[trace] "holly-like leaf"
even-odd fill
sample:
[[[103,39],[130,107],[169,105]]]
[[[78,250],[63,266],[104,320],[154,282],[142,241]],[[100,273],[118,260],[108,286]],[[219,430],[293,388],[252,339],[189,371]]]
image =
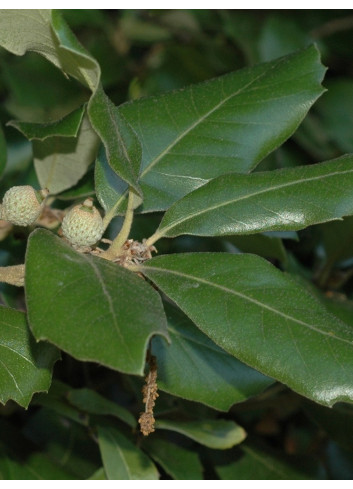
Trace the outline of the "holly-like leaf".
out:
[[[353,155],[349,155],[320,164],[263,172],[253,173],[249,175],[233,174],[225,175],[215,179],[176,202],[165,214],[155,236],[172,237],[185,234],[208,236],[240,234],[252,234],[263,231],[284,230],[299,230],[310,225],[337,219],[353,214]]]
[[[263,259],[254,255],[213,253],[156,256],[138,268],[178,305],[204,333],[225,350],[254,368],[286,384],[297,392],[319,403],[330,406],[336,401],[353,401],[353,330],[327,311],[321,302],[295,281]]]
[[[43,124],[39,123],[16,121],[11,121],[6,124],[13,127],[14,127],[24,134],[29,140],[37,139],[41,141],[54,136],[69,137],[73,137],[77,136],[85,111],[85,106],[82,106],[67,115],[61,119],[50,123]]]
[[[243,428],[238,425],[234,422],[220,419],[207,419],[200,421],[194,421],[182,422],[166,420],[156,420],[156,429],[162,429],[174,431],[180,433],[189,438],[207,447],[215,449],[228,449],[242,442],[246,438],[246,433]]]
[[[320,84],[325,70],[320,63],[318,50],[313,46],[286,57],[240,70],[212,80],[158,96],[140,99],[121,106],[120,111],[136,132],[141,142],[143,151],[140,182],[144,197],[143,211],[164,210],[186,194],[217,176],[231,172],[245,173],[254,168],[263,158],[286,140],[296,129],[313,103],[324,92]]]
[[[24,407],[28,406],[34,393],[48,390],[50,386],[52,370],[54,364],[59,358],[59,353],[57,349],[51,345],[44,343],[36,343],[29,330],[24,313],[10,308],[1,307],[0,310],[0,349],[1,353],[0,360],[0,402],[4,404],[10,399],[15,401],[19,404]]]
[[[157,357],[158,375],[158,387],[167,392],[186,399],[203,403],[209,406],[226,412],[234,403],[241,402],[252,396],[257,394],[273,383],[272,379],[266,377],[242,363],[219,347],[205,335],[177,308],[165,303],[165,308],[168,321],[168,331],[171,341],[170,346],[162,339],[155,337],[152,342],[152,352]]]
[[[50,341],[79,360],[96,362],[126,373],[142,375],[144,370],[146,350],[150,339],[155,333],[167,337],[165,313],[158,293],[137,275],[107,260],[76,252],[65,242],[48,231],[37,229],[30,237],[27,250],[25,283],[29,322],[34,335],[38,341],[41,338]]]
[[[158,471],[153,463],[144,453],[122,434],[115,429],[104,427],[98,427],[98,440],[104,467],[108,479],[117,480],[157,480],[159,477]]]

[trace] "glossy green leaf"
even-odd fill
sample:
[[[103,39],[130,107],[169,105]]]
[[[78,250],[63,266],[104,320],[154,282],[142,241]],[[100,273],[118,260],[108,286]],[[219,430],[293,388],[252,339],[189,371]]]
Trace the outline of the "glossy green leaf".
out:
[[[144,197],[143,211],[164,210],[186,194],[215,177],[231,172],[247,172],[256,166],[263,158],[277,147],[293,133],[311,106],[323,91],[320,84],[325,70],[320,63],[317,49],[313,46],[290,56],[248,68],[196,85],[161,95],[137,100],[121,106],[120,111],[136,132],[141,142],[143,151],[140,181]]]
[[[327,311],[320,302],[298,283],[263,259],[254,255],[213,253],[156,256],[138,268],[178,305],[204,333],[225,350],[254,368],[284,383],[297,392],[319,403],[330,406],[339,401],[353,401],[352,381],[353,377],[353,330]]]
[[[1,338],[0,347],[1,351],[0,364],[0,402],[4,404],[10,399],[14,400],[19,404],[24,407],[28,406],[35,392],[48,391],[51,381],[52,369],[54,364],[59,358],[59,352],[53,346],[43,343],[36,343],[29,330],[24,313],[13,309],[2,307],[0,309],[0,322]]]
[[[152,352],[157,357],[158,373],[158,388],[167,392],[186,399],[203,403],[211,407],[221,410],[226,411],[235,403],[241,402],[252,396],[261,392],[273,382],[273,380],[248,367],[220,348],[198,329],[181,311],[165,302],[165,308],[168,321],[168,332],[171,339],[170,346],[163,340],[155,337],[152,342]]]
[[[156,236],[172,237],[184,234],[210,236],[240,234],[252,234],[263,231],[282,230],[298,230],[311,225],[341,218],[347,215],[353,214],[353,156],[349,155],[320,164],[249,174],[251,175],[232,174],[221,176],[194,191],[173,205],[164,215]]]
[[[238,461],[228,465],[220,466],[216,467],[216,471],[222,480],[295,480],[312,479],[302,468],[297,468],[291,465],[288,461],[275,456],[265,451],[255,448],[243,445],[242,449],[245,453],[243,457]]]
[[[100,76],[100,70],[97,63],[78,42],[69,29],[59,12],[46,9],[39,10],[33,9],[29,10],[23,9],[2,9],[0,13],[0,45],[12,53],[18,55],[23,55],[27,51],[33,51],[40,54],[66,73],[77,79],[82,83],[93,89],[97,86]],[[15,31],[17,35],[13,36]]]
[[[36,339],[45,339],[53,343],[79,360],[96,362],[123,372],[142,375],[144,370],[146,350],[151,336],[158,333],[167,337],[165,316],[159,294],[137,275],[107,260],[76,252],[65,242],[48,231],[37,229],[29,238],[26,260],[26,298],[30,325]]]
[[[161,419],[156,421],[156,429],[163,429],[177,432],[207,447],[215,449],[228,449],[242,442],[246,437],[246,433],[243,428],[232,421],[228,421],[220,419],[206,419],[199,421],[189,421],[181,422]]]
[[[203,479],[203,469],[198,454],[173,443],[153,435],[143,440],[143,449],[175,480],[199,480]]]
[[[5,137],[2,128],[0,124],[0,176],[1,176],[5,169],[7,158],[7,150]]]
[[[136,446],[128,439],[115,429],[103,427],[98,427],[98,440],[104,467],[108,479],[115,480],[158,480],[159,476],[158,472],[152,461]]]
[[[142,153],[141,144],[135,132],[104,92],[103,88],[100,85],[91,98],[88,105],[88,112],[92,126],[102,141],[104,145],[108,161],[114,172],[130,185],[139,194],[141,194],[137,181],[140,169]]]
[[[54,136],[69,137],[73,137],[77,136],[85,111],[85,107],[84,105],[61,119],[53,122],[44,124],[18,121],[11,121],[6,124],[8,125],[14,127],[24,134],[29,140],[37,139],[41,141]]]
[[[84,412],[91,414],[115,416],[134,428],[136,425],[136,421],[132,414],[128,410],[109,400],[92,390],[87,388],[80,389],[70,390],[67,395],[68,401],[74,406]]]
[[[76,184],[82,177],[95,159],[99,143],[98,137],[92,129],[87,117],[85,117],[82,122],[77,137],[67,137],[57,136],[49,137],[42,141],[35,140],[33,143],[34,161],[35,170],[42,189],[47,187],[52,194],[56,194]]]

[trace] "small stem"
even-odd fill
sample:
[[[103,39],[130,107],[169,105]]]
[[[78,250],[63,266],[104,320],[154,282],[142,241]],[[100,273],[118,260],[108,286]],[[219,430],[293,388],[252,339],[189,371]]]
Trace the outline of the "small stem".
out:
[[[103,219],[104,231],[107,228],[111,221],[116,215],[116,211],[120,206],[121,202],[124,200],[125,196],[125,194],[123,194],[113,207],[107,212]]]
[[[113,241],[110,247],[106,252],[101,255],[101,257],[109,259],[114,257],[117,255],[129,236],[133,219],[134,207],[134,193],[130,188],[129,193],[127,208],[123,225],[119,233]]]
[[[147,239],[145,243],[147,247],[149,247],[153,245],[161,238],[163,237],[163,234],[158,232],[158,229],[154,234]]]

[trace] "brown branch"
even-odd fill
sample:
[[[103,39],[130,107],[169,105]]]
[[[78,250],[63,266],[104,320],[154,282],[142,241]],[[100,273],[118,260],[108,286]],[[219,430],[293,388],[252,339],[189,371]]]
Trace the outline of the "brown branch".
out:
[[[145,384],[142,389],[143,397],[143,401],[145,404],[145,412],[141,413],[140,417],[138,421],[140,425],[140,431],[146,436],[155,431],[154,426],[155,420],[153,412],[153,409],[155,405],[155,401],[158,396],[158,388],[156,380],[157,378],[157,366],[156,357],[151,355],[150,351],[148,351],[147,356],[147,362],[149,365],[149,372],[145,378]]]

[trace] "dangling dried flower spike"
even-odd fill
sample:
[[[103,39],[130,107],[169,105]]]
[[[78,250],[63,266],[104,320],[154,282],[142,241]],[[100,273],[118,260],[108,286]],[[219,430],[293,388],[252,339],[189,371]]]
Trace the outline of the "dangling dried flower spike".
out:
[[[140,425],[140,431],[146,436],[155,431],[154,425],[155,421],[153,410],[155,405],[155,401],[159,395],[157,391],[158,390],[157,381],[156,383],[157,375],[157,363],[155,358],[148,349],[147,356],[147,362],[149,365],[149,372],[145,379],[146,383],[142,389],[143,396],[143,401],[145,404],[145,412],[140,414],[141,415],[138,421]]]

